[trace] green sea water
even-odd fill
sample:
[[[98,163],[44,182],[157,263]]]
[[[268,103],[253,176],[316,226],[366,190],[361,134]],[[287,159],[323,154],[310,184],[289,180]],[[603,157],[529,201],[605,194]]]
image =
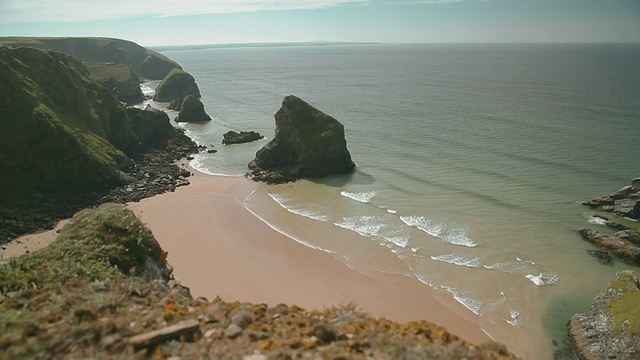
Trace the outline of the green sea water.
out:
[[[252,209],[265,221],[301,244],[329,252],[354,270],[391,272],[414,277],[439,294],[441,301],[464,304],[464,316],[478,322],[486,333],[526,358],[549,359],[565,345],[565,323],[573,313],[585,311],[594,295],[611,281],[617,271],[630,267],[618,262],[607,267],[585,253],[590,248],[575,231],[587,227],[604,229],[579,202],[594,196],[612,193],[640,175],[640,45],[547,45],[487,44],[479,45],[368,45],[244,48],[217,48],[163,52],[196,78],[206,110],[214,120],[209,123],[182,125],[202,145],[216,144],[217,154],[198,154],[191,165],[210,174],[241,176],[257,150],[273,137],[274,115],[286,95],[294,94],[344,123],[349,151],[358,166],[353,174],[278,186],[263,186],[244,202],[249,209],[259,200],[272,202],[273,207]],[[228,146],[221,145],[223,132],[256,130],[267,137],[257,143]],[[385,268],[385,262],[368,257],[369,249],[381,246],[388,248],[388,255],[404,259],[404,268]],[[347,231],[354,236],[331,236]]]

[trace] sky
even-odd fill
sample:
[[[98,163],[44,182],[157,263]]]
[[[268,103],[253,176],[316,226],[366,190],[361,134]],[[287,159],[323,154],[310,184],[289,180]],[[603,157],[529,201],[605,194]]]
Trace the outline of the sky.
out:
[[[145,46],[277,42],[342,41],[397,43],[561,42],[640,42],[640,0],[0,0],[0,36],[100,36],[127,39]]]

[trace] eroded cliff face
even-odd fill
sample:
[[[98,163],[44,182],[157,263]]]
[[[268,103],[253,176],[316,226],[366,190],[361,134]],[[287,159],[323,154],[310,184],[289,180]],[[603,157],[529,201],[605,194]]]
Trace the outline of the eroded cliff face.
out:
[[[276,127],[274,139],[257,152],[255,159],[249,164],[254,179],[269,182],[285,182],[307,177],[316,178],[334,174],[341,174],[351,172],[355,166],[346,145],[344,126],[334,118],[317,109],[296,96],[290,95],[283,100],[282,106],[275,115]]]
[[[112,95],[119,101],[128,104],[134,104],[141,103],[145,98],[140,86],[140,78],[131,69],[128,65],[112,63],[84,63],[90,72],[92,79],[104,87],[111,91]]]

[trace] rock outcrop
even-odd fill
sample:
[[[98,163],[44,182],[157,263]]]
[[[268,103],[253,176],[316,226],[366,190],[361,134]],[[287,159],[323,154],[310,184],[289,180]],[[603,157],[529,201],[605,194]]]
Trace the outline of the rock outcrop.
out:
[[[70,55],[86,63],[91,63],[95,62],[124,64],[128,66],[137,74],[145,78],[156,80],[162,80],[173,68],[182,69],[180,65],[163,55],[132,42],[120,39],[87,37],[69,38],[39,38],[18,37],[14,38],[0,38],[0,45],[29,47],[52,50]]]
[[[118,101],[128,104],[136,104],[142,102],[145,98],[140,87],[140,79],[126,64],[106,63],[86,63],[87,68],[90,72],[92,79],[109,90]]]
[[[347,149],[343,125],[333,118],[310,105],[296,96],[291,95],[285,98],[280,108],[275,115],[276,127],[274,139],[257,152],[254,160],[249,163],[253,180],[274,183],[292,181],[302,178],[316,178],[334,174],[340,174],[347,173],[353,170],[355,166]]]
[[[210,121],[211,117],[205,112],[203,103],[199,99],[192,95],[187,95],[183,100],[180,106],[180,110],[179,114],[174,121],[179,122],[203,122]]]
[[[640,219],[640,178],[636,178],[632,180],[631,185],[624,187],[616,192],[615,194],[602,197],[597,197],[583,203],[583,204],[592,208],[595,208],[622,216],[634,219]]]
[[[595,230],[589,229],[582,229],[579,232],[583,239],[592,243],[610,255],[615,257],[626,263],[633,265],[640,265],[640,233],[632,229],[622,230],[610,235],[601,233]],[[601,259],[606,258],[603,253],[595,254]]]
[[[575,314],[567,324],[569,338],[576,354],[581,360],[612,359],[627,360],[638,359],[640,355],[640,290],[637,276],[633,271],[627,270],[618,273],[615,280],[611,283],[605,291],[596,295],[590,308],[585,314]]]
[[[134,133],[138,138],[140,142],[142,151],[146,151],[166,148],[169,144],[175,140],[176,136],[176,129],[171,125],[169,117],[165,112],[148,106],[145,110],[134,108],[126,108],[126,112],[131,124],[132,129]]]
[[[244,132],[246,131],[237,132],[233,131],[229,131],[223,135],[223,139],[222,143],[228,145],[235,144],[239,144],[251,142],[259,140],[265,138],[259,133],[254,131]]]
[[[170,102],[177,100],[184,99],[187,95],[191,95],[197,98],[200,98],[200,92],[194,78],[188,73],[180,69],[172,69],[170,73],[166,75],[156,89],[154,100],[164,102]]]

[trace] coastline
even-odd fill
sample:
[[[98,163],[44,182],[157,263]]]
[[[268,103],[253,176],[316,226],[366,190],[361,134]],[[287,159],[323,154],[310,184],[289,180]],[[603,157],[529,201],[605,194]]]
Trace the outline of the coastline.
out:
[[[280,303],[293,304],[309,309],[319,309],[352,303],[372,315],[402,322],[425,320],[446,328],[453,334],[477,344],[490,340],[478,323],[464,318],[440,303],[435,292],[422,284],[416,279],[400,275],[386,274],[374,277],[351,269],[328,253],[309,248],[276,231],[243,206],[240,202],[260,185],[242,177],[219,177],[193,171],[189,186],[179,188],[174,192],[162,194],[127,205],[153,233],[163,249],[168,252],[168,261],[173,266],[176,279],[191,290],[193,296],[263,303],[274,306]]]

